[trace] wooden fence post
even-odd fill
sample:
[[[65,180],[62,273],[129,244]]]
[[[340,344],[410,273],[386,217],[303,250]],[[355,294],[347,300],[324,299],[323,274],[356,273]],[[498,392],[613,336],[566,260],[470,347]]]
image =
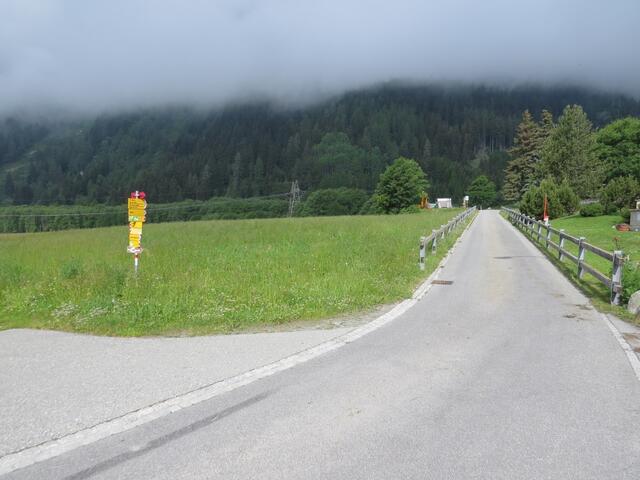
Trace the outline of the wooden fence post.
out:
[[[545,227],[547,228],[547,232],[546,237],[545,246],[547,250],[549,249],[549,245],[551,238],[551,227],[552,226],[548,225]]]
[[[586,251],[583,245],[587,238],[583,237],[579,237],[578,252],[578,279],[582,279],[584,274],[584,270],[582,265],[584,261],[585,257],[585,251]]]
[[[432,254],[434,254],[436,253],[437,245],[437,238],[436,231],[434,228],[432,231],[433,240],[432,243]]]
[[[538,226],[537,231],[537,237],[539,243],[541,240],[542,223],[538,223],[537,226]]]
[[[559,260],[563,262],[564,256],[563,252],[564,244],[564,229],[560,229],[559,238]]]
[[[419,264],[420,270],[425,270],[425,266],[426,246],[426,237],[422,236],[420,239],[419,252]]]
[[[613,251],[613,261],[611,291],[611,303],[614,305],[620,305],[621,301],[622,278],[624,258],[623,251]]]

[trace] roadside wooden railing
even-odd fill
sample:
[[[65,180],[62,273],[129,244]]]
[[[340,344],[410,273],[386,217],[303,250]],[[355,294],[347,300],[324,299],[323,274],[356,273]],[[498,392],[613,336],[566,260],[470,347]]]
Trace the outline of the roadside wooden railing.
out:
[[[431,235],[420,237],[419,252],[419,265],[421,270],[425,270],[425,261],[427,248],[430,248],[432,254],[436,254],[437,247],[445,238],[448,235],[471,215],[476,211],[476,207],[474,206],[457,215],[446,224],[441,226],[439,229],[433,229]]]
[[[506,213],[510,221],[528,235],[532,241],[549,250],[550,248],[557,251],[559,261],[569,260],[577,265],[577,278],[582,279],[585,273],[589,274],[607,287],[610,291],[610,300],[612,304],[619,305],[622,291],[622,276],[624,257],[623,251],[616,251],[610,252],[587,242],[585,237],[575,237],[568,234],[562,229],[557,229],[540,221],[509,208],[502,207],[502,211]],[[612,263],[611,275],[604,274],[588,263],[585,258],[587,251]],[[565,241],[576,244],[578,252],[577,256],[572,253],[565,248]],[[555,242],[553,235],[558,238]]]

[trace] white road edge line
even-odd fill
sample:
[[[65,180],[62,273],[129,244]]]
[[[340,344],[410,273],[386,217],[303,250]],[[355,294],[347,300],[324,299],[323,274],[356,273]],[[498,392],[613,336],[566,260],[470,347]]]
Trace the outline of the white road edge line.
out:
[[[610,330],[622,349],[625,353],[632,368],[639,382],[640,380],[640,360],[628,342],[624,338],[616,326],[614,325],[606,314],[600,313],[603,320]],[[520,233],[519,237],[528,244],[534,246],[538,251],[540,249],[537,244],[528,238],[524,233],[505,218],[500,215],[508,225],[512,227],[515,231]],[[593,305],[591,301],[586,297],[594,310],[598,311]],[[573,288],[577,288],[572,282],[567,279]],[[560,270],[556,268],[566,279],[567,277]],[[546,257],[543,251],[543,255],[548,262],[550,260]]]
[[[612,322],[606,314],[601,314],[603,319],[607,325],[625,353],[631,366],[634,371],[639,382],[640,380],[640,360],[628,342],[624,338],[622,334]]]
[[[277,361],[181,395],[168,399],[62,437],[0,457],[0,476],[58,456],[116,434],[121,433],[170,414],[249,384],[313,359],[350,343],[376,330],[398,318],[412,307],[430,290],[432,281],[436,279],[467,231],[474,222],[476,215],[474,215],[454,244],[427,279],[415,291],[412,297],[401,302],[391,310],[372,321],[347,333]]]

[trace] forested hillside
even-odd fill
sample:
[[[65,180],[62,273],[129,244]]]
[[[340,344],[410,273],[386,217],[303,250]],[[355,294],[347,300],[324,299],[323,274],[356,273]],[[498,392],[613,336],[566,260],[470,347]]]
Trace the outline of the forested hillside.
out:
[[[297,179],[306,192],[319,188],[356,187],[371,192],[384,168],[400,155],[417,160],[429,177],[431,196],[451,196],[459,200],[476,174],[486,174],[500,189],[516,127],[525,108],[535,113],[546,109],[558,115],[567,104],[581,104],[597,128],[623,116],[640,114],[640,102],[627,97],[575,88],[522,87],[509,89],[483,87],[391,86],[356,92],[309,107],[293,109],[277,108],[265,103],[236,105],[211,111],[182,108],[167,108],[106,115],[72,122],[11,118],[0,120],[0,202],[7,204],[62,204],[121,203],[131,189],[144,189],[152,202],[169,202],[187,199],[203,200],[213,197],[259,197],[288,191],[291,181]]]

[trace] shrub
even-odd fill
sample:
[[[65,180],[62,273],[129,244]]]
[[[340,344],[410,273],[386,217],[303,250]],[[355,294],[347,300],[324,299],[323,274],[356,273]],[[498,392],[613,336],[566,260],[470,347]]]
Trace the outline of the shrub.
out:
[[[562,206],[565,215],[569,215],[574,214],[578,210],[579,204],[579,199],[578,195],[574,192],[566,180],[560,184],[557,191],[559,200]]]
[[[317,190],[311,193],[305,202],[301,211],[301,215],[309,216],[348,215],[353,215],[358,213],[367,201],[367,195],[365,191],[358,189],[343,188],[337,188]]]
[[[640,195],[640,185],[635,178],[628,176],[626,177],[618,177],[611,180],[602,190],[600,196],[600,200],[606,213],[611,214],[622,208],[630,208],[635,206],[635,201]]]
[[[619,210],[619,214],[620,214],[622,218],[624,223],[630,223],[630,209],[626,207],[624,207]]]
[[[364,204],[358,213],[361,215],[380,215],[385,213],[379,205],[377,200],[373,194]]]
[[[409,206],[404,208],[398,213],[405,214],[410,214],[419,213],[422,211],[418,205],[411,205]]]
[[[541,182],[539,186],[532,186],[525,192],[519,206],[520,210],[526,214],[541,219],[544,212],[544,199],[546,194],[547,200],[547,212],[550,219],[557,218],[569,214],[573,214],[577,210],[579,203],[579,199],[568,184],[565,182],[558,186],[552,179],[546,179]]]
[[[603,206],[599,203],[591,203],[593,204],[588,204],[581,207],[580,211],[580,215],[584,217],[593,217],[600,216],[604,215],[604,210]]]
[[[547,212],[550,218],[556,218],[564,215],[564,209],[560,201],[557,185],[551,180],[547,179],[542,181],[539,187],[535,186],[530,187],[524,194],[519,206],[522,213],[540,219],[543,217],[544,209],[544,202],[545,194],[547,197]]]
[[[623,290],[621,295],[623,303],[627,304],[632,294],[639,290],[640,290],[640,269],[637,264],[633,263],[625,263],[624,267],[623,276]]]

